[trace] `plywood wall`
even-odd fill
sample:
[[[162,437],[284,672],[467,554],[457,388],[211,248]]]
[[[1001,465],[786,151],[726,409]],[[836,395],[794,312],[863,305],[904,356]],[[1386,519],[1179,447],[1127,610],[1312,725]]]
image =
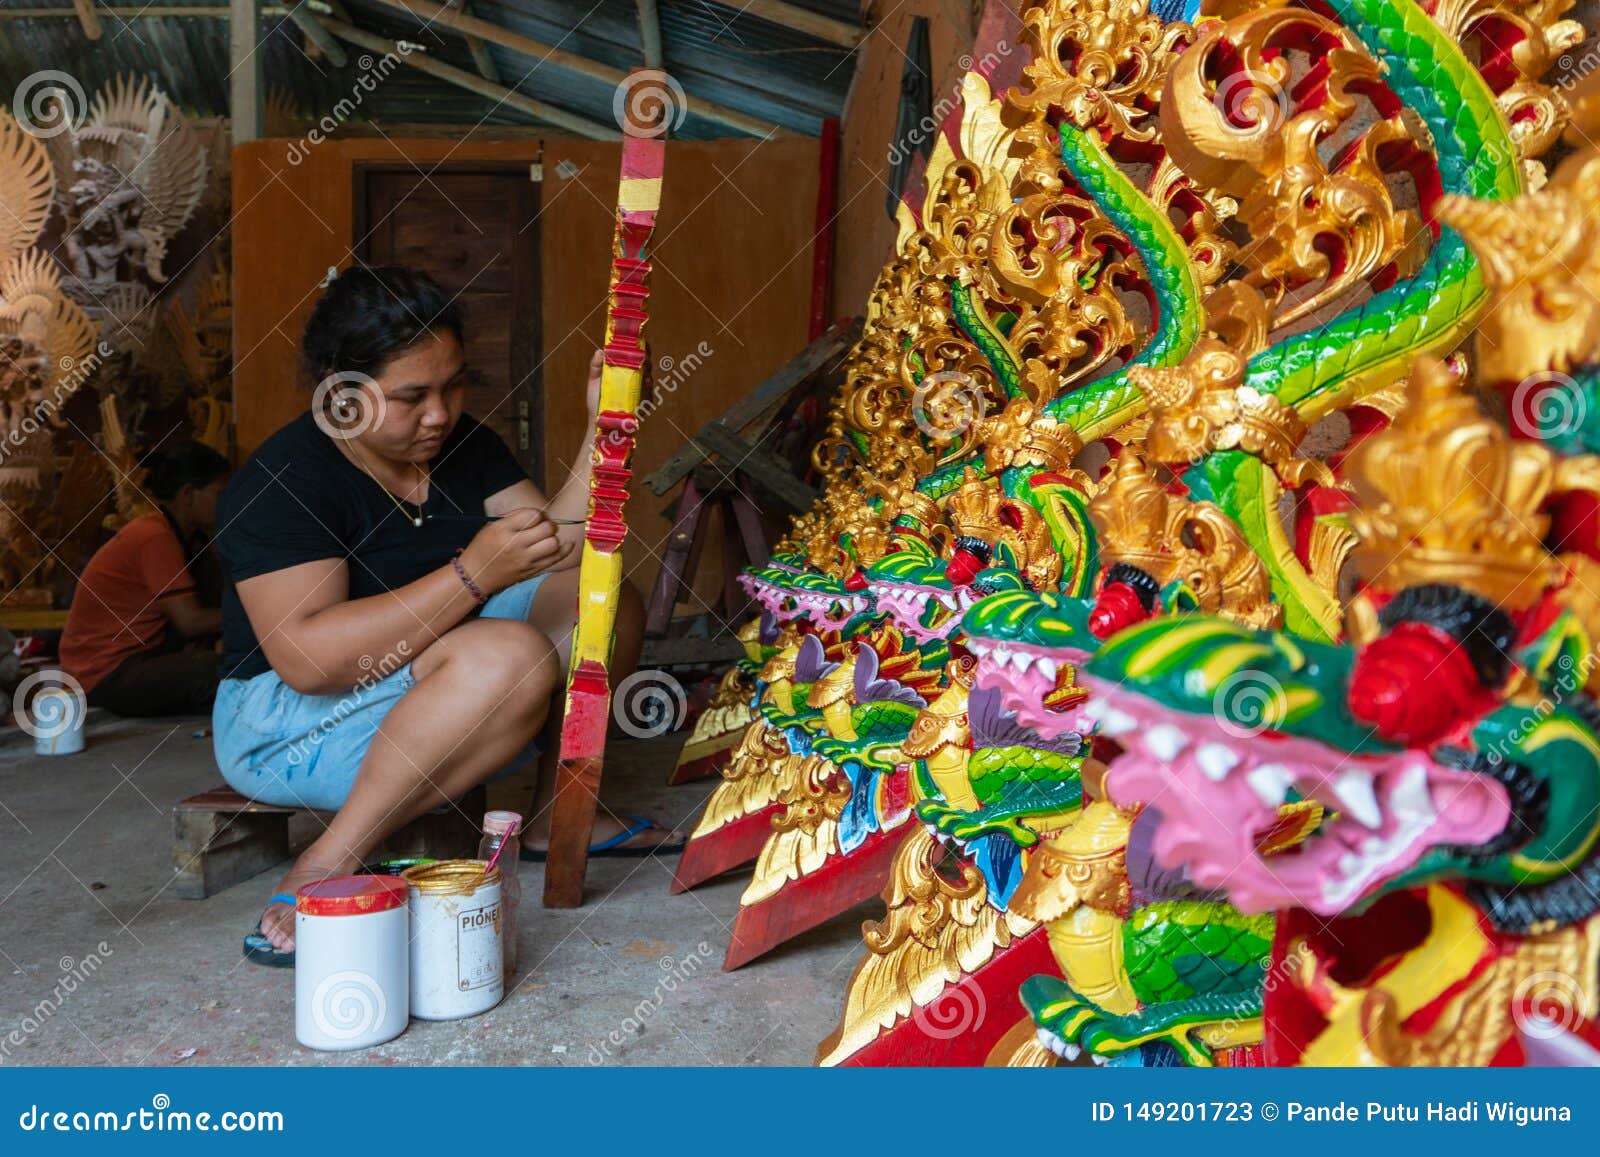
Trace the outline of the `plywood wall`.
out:
[[[860,312],[878,274],[892,250],[896,229],[886,210],[891,154],[907,46],[914,17],[928,17],[933,104],[937,107],[952,108],[959,95],[961,77],[972,62],[970,56],[981,17],[995,21],[995,35],[1005,39],[1010,53],[1019,43],[1020,24],[1006,0],[952,4],[947,0],[866,0],[862,17],[874,29],[859,51],[857,70],[842,121],[840,180],[833,304],[836,315]]]
[[[237,444],[244,455],[303,410],[308,398],[295,368],[298,337],[328,268],[351,261],[354,171],[359,163],[479,163],[542,159],[539,222],[543,284],[542,342],[547,476],[554,479],[571,460],[584,425],[584,371],[603,335],[608,264],[620,145],[570,140],[491,142],[351,139],[324,142],[292,165],[292,142],[271,140],[240,146],[233,155]],[[811,138],[670,143],[656,246],[649,336],[662,388],[657,407],[641,427],[635,462],[639,475],[652,470],[680,447],[685,437],[798,352],[806,342],[817,175],[817,142]],[[636,583],[648,589],[669,524],[657,514],[663,501],[646,492],[631,501],[627,517],[637,533],[626,549]]]
[[[766,141],[689,142],[670,145],[655,242],[649,337],[656,371],[657,405],[640,426],[634,466],[641,477],[662,463],[695,431],[806,345],[818,155],[816,140],[791,138]],[[552,472],[570,460],[584,425],[582,382],[588,360],[603,338],[607,267],[592,256],[609,245],[615,181],[615,146],[563,139],[546,143],[543,215],[547,458]],[[659,548],[669,526],[655,513],[663,501],[636,490],[628,521],[641,531],[642,547]],[[658,565],[652,556],[634,577],[648,583]],[[708,552],[701,569],[712,574],[717,557]]]
[[[353,262],[355,169],[361,164],[451,164],[537,162],[540,147],[537,141],[459,143],[446,140],[358,139],[326,141],[311,148],[288,140],[264,140],[237,146],[232,155],[236,439],[240,455],[247,455],[269,435],[304,410],[310,398],[298,372],[297,349],[301,333],[330,265],[342,269]]]

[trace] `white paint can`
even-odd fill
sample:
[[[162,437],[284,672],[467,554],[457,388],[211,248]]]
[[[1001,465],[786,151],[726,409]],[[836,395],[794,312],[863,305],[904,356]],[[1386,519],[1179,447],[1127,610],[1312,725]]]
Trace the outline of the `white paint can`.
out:
[[[409,1010],[409,980],[407,884],[399,877],[355,876],[333,878],[304,886],[296,895],[295,942],[295,1035],[303,1046],[324,1051],[345,1051],[372,1047],[396,1037],[407,1027]]]
[[[402,873],[410,889],[410,1014],[421,1019],[448,1020],[476,1015],[496,1006],[503,997],[502,892],[498,867],[486,875],[484,860],[450,860],[415,866]]]
[[[85,747],[84,728],[87,710],[84,694],[73,681],[73,686],[48,687],[36,693],[29,708],[31,719],[29,729],[35,737],[35,752],[41,755],[59,755],[80,753]]]

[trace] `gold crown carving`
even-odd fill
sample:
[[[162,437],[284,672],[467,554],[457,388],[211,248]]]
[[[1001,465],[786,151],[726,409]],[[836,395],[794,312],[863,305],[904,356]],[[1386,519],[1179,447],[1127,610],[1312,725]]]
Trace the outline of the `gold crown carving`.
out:
[[[1141,568],[1161,586],[1176,580],[1183,582],[1204,613],[1219,613],[1251,626],[1276,627],[1282,623],[1282,606],[1272,601],[1270,580],[1262,562],[1231,518],[1213,504],[1170,495],[1138,452],[1128,448],[1120,454],[1087,510],[1093,523],[1102,567],[1124,562]]]
[[[1145,443],[1147,451],[1156,461],[1175,464],[1193,462],[1213,450],[1236,449],[1257,454],[1274,466],[1290,463],[1308,427],[1293,408],[1242,383],[1247,359],[1234,347],[1214,338],[1202,339],[1180,365],[1173,367],[1133,366],[1128,376],[1146,397],[1150,420]]]
[[[1013,551],[1019,568],[1038,589],[1049,589],[1059,582],[1063,558],[1056,547],[1044,518],[1031,506],[1008,498],[996,480],[979,480],[972,468],[967,467],[962,484],[945,499],[945,513],[954,535],[980,539],[995,547],[1004,542]],[[1017,524],[1012,524],[1001,518],[1002,507],[1008,507]]]
[[[1590,148],[1564,161],[1546,188],[1505,202],[1491,202],[1453,195],[1440,199],[1437,217],[1462,235],[1479,260],[1491,293],[1491,304],[1477,324],[1476,358],[1482,381],[1510,383],[1552,370],[1562,373],[1600,359],[1600,250],[1595,246],[1591,222],[1600,203],[1600,150]]]
[[[1068,474],[1073,460],[1083,447],[1081,438],[1070,425],[1043,416],[1030,400],[1019,398],[1013,400],[998,414],[981,419],[977,425],[977,441],[984,446],[984,463],[989,472],[993,475],[1006,468],[1035,465],[1047,471]]]
[[[1594,471],[1578,457],[1563,463],[1542,444],[1515,440],[1497,423],[1486,417],[1443,362],[1425,355],[1412,364],[1406,405],[1386,430],[1356,448],[1346,461],[1345,471],[1361,503],[1350,519],[1360,539],[1353,555],[1359,574],[1368,585],[1395,590],[1420,583],[1441,582],[1464,586],[1513,609],[1528,608],[1559,575],[1560,566],[1542,542],[1549,520],[1540,510],[1549,495],[1568,488],[1561,475]]]
[[[1141,568],[1163,586],[1169,579],[1175,561],[1166,547],[1167,530],[1174,505],[1183,501],[1168,494],[1143,456],[1129,446],[1112,462],[1110,470],[1086,508],[1096,532],[1096,544],[1103,569],[1122,561]]]

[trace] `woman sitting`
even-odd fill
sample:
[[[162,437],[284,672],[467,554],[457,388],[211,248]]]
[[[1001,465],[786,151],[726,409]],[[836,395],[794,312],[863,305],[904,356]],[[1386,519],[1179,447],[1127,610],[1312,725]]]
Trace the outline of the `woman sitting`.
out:
[[[218,682],[219,657],[213,642],[222,622],[219,610],[201,603],[196,572],[215,526],[217,502],[229,470],[227,459],[202,443],[179,440],[149,455],[142,492],[160,504],[158,510],[130,520],[92,556],[79,579],[60,644],[61,668],[80,682],[89,703],[128,717],[205,713],[211,709]]]
[[[294,891],[311,880],[354,872],[385,836],[524,758],[553,711],[570,653],[594,428],[592,421],[564,486],[550,500],[541,494],[497,435],[464,412],[463,320],[452,300],[426,274],[402,268],[354,268],[333,280],[308,321],[301,352],[316,388],[311,410],[272,435],[243,466],[222,497],[219,549],[225,566],[223,675],[214,713],[217,758],[226,782],[256,801],[337,812],[284,877],[245,946],[245,957],[268,965],[292,964]],[[594,837],[616,851],[640,855],[662,847],[668,834],[646,821],[627,826],[601,808]],[[625,676],[637,660],[643,620],[638,596],[623,586],[612,675]],[[557,739],[551,737],[524,847],[546,845]],[[589,413],[598,394],[599,356],[591,366]]]

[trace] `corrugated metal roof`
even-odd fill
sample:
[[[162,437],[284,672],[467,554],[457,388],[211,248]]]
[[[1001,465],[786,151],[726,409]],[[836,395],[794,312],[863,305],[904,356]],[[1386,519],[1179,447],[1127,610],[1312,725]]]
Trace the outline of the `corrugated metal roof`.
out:
[[[839,115],[852,72],[849,50],[707,0],[658,0],[666,70],[689,95],[801,133],[816,135],[824,118]],[[195,116],[227,115],[228,29],[224,16],[147,16],[125,20],[106,15],[102,40],[89,42],[72,16],[0,18],[0,102],[9,105],[19,85],[40,69],[60,70],[75,78],[89,96],[120,72],[147,76]],[[642,66],[636,0],[468,0],[474,15],[523,35],[623,70]],[[534,124],[526,114],[407,67],[392,74],[363,102],[361,116],[378,124]],[[343,71],[305,56],[300,32],[275,3],[261,24],[265,82],[303,115],[314,119],[348,94],[358,74],[360,49],[350,49],[351,63]],[[522,94],[608,124],[613,123],[613,85],[500,46],[488,46],[503,84]],[[476,73],[464,38],[446,26],[431,26],[374,0],[345,0],[352,22],[375,35],[422,44],[430,57]],[[673,135],[689,139],[727,136],[735,131],[699,115],[688,115]],[[854,0],[788,0],[796,6],[849,22],[855,19]],[[158,0],[161,7],[226,7],[226,0]],[[29,7],[69,7],[68,0],[27,0]]]

